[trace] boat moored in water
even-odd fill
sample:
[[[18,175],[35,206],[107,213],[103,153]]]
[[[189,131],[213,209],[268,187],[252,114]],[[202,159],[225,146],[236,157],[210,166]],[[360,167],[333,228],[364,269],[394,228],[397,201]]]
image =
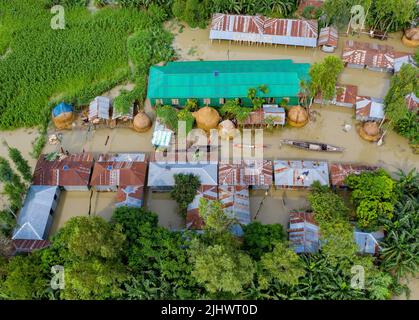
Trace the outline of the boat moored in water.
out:
[[[309,141],[297,140],[281,140],[281,143],[292,146],[298,148],[307,150],[311,151],[328,152],[343,152],[345,148],[341,147],[332,145],[324,143],[313,142]]]

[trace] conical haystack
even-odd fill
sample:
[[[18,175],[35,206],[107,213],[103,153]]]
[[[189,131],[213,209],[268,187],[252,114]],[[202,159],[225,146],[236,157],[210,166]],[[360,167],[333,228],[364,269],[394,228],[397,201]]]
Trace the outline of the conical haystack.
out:
[[[223,139],[228,140],[233,139],[237,132],[234,123],[230,120],[225,120],[218,124],[218,130],[219,136]]]
[[[309,120],[307,111],[303,107],[299,106],[292,106],[288,112],[288,115],[287,120],[290,125],[296,127],[301,127],[305,126],[308,122]]]
[[[133,122],[133,129],[138,132],[145,132],[147,131],[152,127],[152,123],[150,119],[146,113],[142,111],[141,111],[134,117]]]
[[[409,47],[418,47],[419,45],[419,28],[411,28],[406,30],[402,38],[402,42],[405,43],[403,44]]]
[[[70,105],[63,102],[53,108],[52,113],[52,119],[56,128],[60,130],[65,129],[71,129],[74,118],[73,107]]]
[[[220,117],[218,113],[214,108],[208,107],[203,107],[197,111],[192,113],[196,120],[197,126],[199,128],[204,130],[208,132],[212,129],[218,128],[217,127],[220,120]]]
[[[380,137],[380,132],[379,125],[375,122],[365,122],[359,129],[359,135],[365,140],[372,142],[378,141]]]

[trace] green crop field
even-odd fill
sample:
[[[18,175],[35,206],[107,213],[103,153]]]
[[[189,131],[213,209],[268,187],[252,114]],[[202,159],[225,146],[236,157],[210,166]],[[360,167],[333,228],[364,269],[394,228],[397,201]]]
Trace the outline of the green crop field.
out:
[[[137,33],[155,29],[160,30],[164,16],[157,10],[147,12],[138,10],[119,8],[104,8],[94,13],[89,12],[84,6],[65,7],[65,29],[53,30],[50,25],[53,15],[50,11],[52,0],[0,0],[0,129],[11,129],[21,127],[29,127],[45,123],[52,104],[63,100],[79,105],[86,103],[96,95],[131,77],[138,77],[138,74],[131,75],[129,64],[127,40]],[[172,40],[166,35],[167,42]]]

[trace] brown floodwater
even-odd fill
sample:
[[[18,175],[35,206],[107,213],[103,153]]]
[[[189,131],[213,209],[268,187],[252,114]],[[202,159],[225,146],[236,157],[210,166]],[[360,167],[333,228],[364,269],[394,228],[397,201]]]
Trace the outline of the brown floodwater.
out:
[[[344,162],[354,162],[380,165],[392,172],[399,168],[407,170],[418,166],[419,155],[414,155],[410,149],[407,140],[392,132],[386,135],[382,147],[362,140],[357,134],[354,110],[340,107],[314,105],[315,119],[302,128],[294,128],[286,127],[264,132],[264,157],[268,159],[314,159]],[[292,59],[296,62],[314,63],[330,55],[318,49],[308,49],[280,46],[248,46],[216,41],[211,44],[208,38],[209,29],[197,29],[193,30],[188,27],[180,28],[178,23],[171,22],[166,26],[175,33],[174,46],[181,60],[270,59]],[[61,147],[70,152],[91,152],[95,154],[111,152],[150,152],[154,149],[151,144],[152,130],[140,134],[128,128],[99,129],[88,132],[85,127],[61,132],[63,137],[60,145],[46,145],[44,152],[59,151]],[[307,208],[307,191],[275,190],[271,187],[266,198],[264,191],[254,190],[250,191],[250,208],[252,217],[264,223],[280,223],[287,229],[289,211]],[[357,85],[359,94],[383,98],[390,84],[390,74],[345,68],[340,77],[340,83]],[[55,233],[67,221],[73,216],[88,215],[91,192],[63,192],[56,212],[51,234]],[[184,221],[177,213],[177,205],[167,193],[153,193],[148,190],[145,197],[145,203],[148,208],[158,214],[160,225],[173,229],[180,229],[184,227]],[[36,129],[19,129],[12,131],[0,131],[0,142],[3,138],[10,144],[20,149],[33,168],[36,161],[28,155],[32,148],[31,142],[39,135]],[[281,145],[280,140],[288,138],[326,142],[344,147],[345,151],[341,154],[309,152]],[[93,192],[91,200],[91,215],[98,215],[109,220],[114,208],[115,192]],[[388,41],[371,40],[368,36],[352,37],[341,36],[339,40],[339,46],[334,54],[340,57],[345,39],[353,39],[366,42],[383,43],[394,46],[397,50],[409,52],[414,50],[401,45],[401,33],[391,34]],[[419,280],[415,279],[408,283],[412,290],[411,298],[419,298]],[[103,94],[114,98],[122,88],[130,90],[133,84],[129,84],[117,87]],[[7,157],[7,149],[0,143],[0,155]],[[353,127],[348,133],[343,130],[344,124],[349,124]],[[150,106],[146,104],[146,112],[153,117]],[[53,126],[49,126],[48,134],[56,133]],[[5,204],[4,197],[0,195],[0,208]]]

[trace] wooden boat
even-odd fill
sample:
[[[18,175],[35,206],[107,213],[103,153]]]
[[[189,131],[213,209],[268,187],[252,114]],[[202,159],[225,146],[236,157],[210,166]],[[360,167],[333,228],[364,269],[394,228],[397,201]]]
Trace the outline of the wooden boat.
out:
[[[297,140],[281,140],[282,143],[298,148],[307,150],[311,151],[328,152],[343,152],[344,148],[324,143],[320,143],[307,141]]]

